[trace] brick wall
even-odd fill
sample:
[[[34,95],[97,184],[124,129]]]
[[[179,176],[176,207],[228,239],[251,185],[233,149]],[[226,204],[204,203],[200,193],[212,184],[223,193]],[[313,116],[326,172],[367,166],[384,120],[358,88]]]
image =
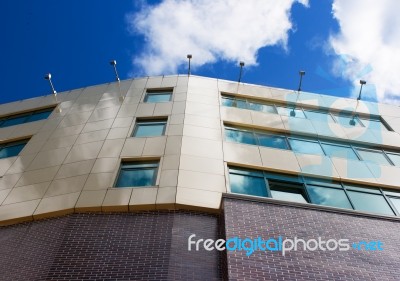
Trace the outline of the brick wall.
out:
[[[0,228],[0,280],[221,280],[221,273],[219,252],[187,252],[187,237],[194,232],[199,238],[216,238],[218,234],[218,217],[210,215],[191,212],[145,212],[143,213],[97,214],[75,214],[63,217],[5,227]]]
[[[347,238],[352,241],[365,240],[381,240],[384,244],[384,250],[367,252],[352,249],[346,252],[300,251],[287,253],[284,257],[280,252],[255,252],[248,258],[244,252],[232,251],[227,253],[228,272],[229,280],[384,280],[400,280],[400,222],[372,218],[285,206],[275,205],[269,203],[255,202],[225,198],[223,203],[227,238],[238,236],[243,237],[282,237],[310,239],[319,237],[328,239],[332,238],[336,239]]]

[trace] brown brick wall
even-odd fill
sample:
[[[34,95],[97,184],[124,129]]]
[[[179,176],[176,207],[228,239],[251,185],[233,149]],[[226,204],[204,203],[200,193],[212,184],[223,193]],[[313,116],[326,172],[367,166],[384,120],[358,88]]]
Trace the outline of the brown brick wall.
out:
[[[227,252],[228,274],[230,280],[369,280],[400,280],[400,222],[343,214],[285,206],[275,205],[263,202],[255,202],[225,198],[223,203],[227,238],[238,236],[243,237],[276,237],[281,236],[289,238],[299,237],[297,238],[311,239],[316,237],[341,239],[347,237],[350,241],[369,240],[381,240],[384,244],[384,250],[367,252],[351,249],[346,252],[301,251],[288,253],[284,256],[278,252],[256,252],[247,258],[244,252],[232,251]]]
[[[63,217],[36,222],[32,222],[0,228],[0,280],[183,280],[221,280],[221,270],[219,266],[219,252],[187,252],[187,237],[194,232],[199,238],[211,238],[216,239],[218,234],[218,216],[191,212],[145,212],[143,213],[97,214],[75,214]]]

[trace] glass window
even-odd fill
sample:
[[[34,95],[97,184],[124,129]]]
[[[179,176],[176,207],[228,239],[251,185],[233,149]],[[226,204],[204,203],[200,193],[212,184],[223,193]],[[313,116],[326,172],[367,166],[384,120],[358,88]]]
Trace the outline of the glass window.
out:
[[[259,145],[269,147],[283,149],[289,149],[286,139],[286,137],[274,135],[265,134],[261,133],[256,133],[259,143]]]
[[[225,130],[226,140],[229,141],[237,142],[241,143],[250,144],[256,145],[256,140],[253,133],[248,131],[234,129],[226,128]]]
[[[398,197],[388,197],[391,202],[399,214],[400,214],[400,198]]]
[[[1,120],[0,121],[0,127],[5,127],[17,125],[40,120],[47,119],[50,114],[52,113],[53,109],[54,108],[49,108],[51,109],[48,109],[37,111],[30,112],[6,117]]]
[[[375,151],[371,150],[357,149],[358,153],[364,161],[375,163],[377,164],[390,165],[389,161],[387,159],[382,151]]]
[[[225,106],[229,107],[233,107],[234,101],[235,103],[235,99],[234,98],[230,98],[226,97],[223,96],[222,99],[222,105]]]
[[[389,129],[380,121],[382,120],[376,119],[367,119],[361,118],[362,121],[365,126],[367,126],[368,129],[379,130],[389,131]]]
[[[368,212],[377,213],[388,215],[394,215],[393,211],[388,204],[383,196],[378,194],[363,193],[358,191],[348,190],[347,192],[356,210],[364,211]]]
[[[246,100],[239,99],[234,97],[222,97],[222,104],[223,106],[234,107],[240,108],[247,109],[247,104]]]
[[[27,121],[28,122],[39,121],[37,120],[47,119],[52,112],[53,111],[41,111],[43,112],[38,112],[34,113],[31,115],[29,117]]]
[[[277,106],[277,108],[278,114],[293,117],[302,118],[306,118],[302,110],[297,108],[293,108],[280,106]]]
[[[294,151],[298,153],[324,155],[324,153],[319,143],[305,140],[290,138],[289,137],[289,142],[292,149]]]
[[[325,112],[313,111],[308,110],[304,110],[304,112],[307,118],[313,121],[326,122],[334,122],[333,118],[332,117],[329,113]]]
[[[27,143],[27,140],[24,141],[12,142],[0,145],[0,159],[10,157],[17,156]]]
[[[362,124],[360,120],[357,116],[351,116],[347,114],[336,114],[333,116],[335,116],[337,123],[338,123],[344,127],[352,127],[356,126],[357,127],[361,127],[362,125]]]
[[[307,185],[307,189],[312,203],[316,204],[321,205],[336,207],[349,209],[353,209],[345,193],[342,189],[331,188],[313,185]]]
[[[243,109],[247,109],[247,104],[245,100],[243,100],[235,98],[233,101],[232,106],[233,107],[241,108]]]
[[[322,146],[327,156],[331,157],[335,157],[344,158],[352,160],[358,160],[358,158],[356,154],[351,147],[339,145],[332,144],[326,143],[321,143]]]
[[[168,102],[171,101],[172,93],[173,92],[169,90],[167,91],[147,91],[144,101],[150,103]]]
[[[387,154],[390,159],[394,164],[394,165],[399,166],[400,166],[400,154],[387,153]]]
[[[167,122],[168,121],[164,119],[162,120],[154,120],[138,121],[135,128],[133,136],[136,137],[147,137],[160,136],[164,135]]]
[[[275,114],[277,113],[274,106],[272,105],[258,104],[260,103],[249,102],[249,109],[253,110],[267,113],[271,113]]]
[[[231,191],[235,193],[245,194],[249,195],[267,197],[267,192],[264,177],[257,176],[248,174],[247,175],[234,173],[234,171],[230,170],[230,176],[229,174]]]
[[[155,184],[158,166],[158,162],[126,162],[121,164],[120,172],[115,187],[133,187],[150,186],[154,186]]]
[[[22,124],[26,122],[27,116],[20,116],[18,117],[12,117],[5,120],[3,122],[1,125],[1,127],[5,127],[17,125]]]
[[[397,211],[398,214],[400,214],[400,191],[385,190],[384,191],[385,194],[392,204]]]
[[[278,182],[270,181],[269,179],[268,183],[272,198],[288,201],[303,203],[307,203],[306,197],[303,190],[302,186],[299,186],[284,184]]]

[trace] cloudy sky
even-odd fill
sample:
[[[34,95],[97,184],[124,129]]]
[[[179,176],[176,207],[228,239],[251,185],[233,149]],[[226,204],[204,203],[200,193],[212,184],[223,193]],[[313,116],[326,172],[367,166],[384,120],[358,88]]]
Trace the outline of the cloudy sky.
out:
[[[296,90],[299,78],[298,70],[306,70],[302,90],[318,93],[353,97],[358,94],[360,78],[367,81],[363,99],[400,104],[400,17],[396,14],[400,9],[400,1],[396,0],[246,0],[185,0],[132,1],[24,0],[2,0],[0,4],[2,15],[0,22],[2,41],[0,48],[2,54],[0,103],[41,95],[49,94],[49,87],[43,79],[45,73],[52,72],[54,85],[59,92],[80,87],[112,81],[114,76],[108,60],[117,59],[120,78],[187,73],[187,54],[192,54],[192,74],[231,80],[238,80],[239,61],[245,61],[242,82],[253,83]]]

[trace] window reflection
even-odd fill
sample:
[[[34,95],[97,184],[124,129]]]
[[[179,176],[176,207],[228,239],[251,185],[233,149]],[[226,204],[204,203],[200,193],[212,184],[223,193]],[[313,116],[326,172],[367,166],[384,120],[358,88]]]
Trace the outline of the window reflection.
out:
[[[307,185],[307,189],[308,189],[311,200],[312,203],[322,205],[343,208],[352,209],[352,207],[344,191],[345,190],[324,187],[312,185]]]
[[[292,149],[294,151],[298,153],[324,155],[324,154],[321,147],[319,144],[320,143],[305,140],[290,138],[289,137],[289,142]]]
[[[390,215],[395,215],[386,201],[383,196],[375,194],[357,192],[357,191],[348,190],[347,192],[356,210],[364,211],[369,212]]]
[[[158,162],[127,162],[122,164],[118,178],[115,187],[129,187],[150,186],[154,186],[155,184],[157,170],[158,166]]]
[[[225,130],[226,139],[229,141],[237,142],[241,143],[250,144],[256,145],[256,141],[252,132],[243,131],[228,129]]]
[[[259,142],[260,145],[263,146],[275,148],[284,149],[289,149],[287,142],[285,137],[276,136],[272,135],[258,133],[255,135],[257,135]]]
[[[256,196],[267,197],[267,192],[264,179],[265,178],[246,175],[234,174],[230,173],[230,183],[231,191],[235,193],[245,194],[250,195]]]
[[[335,157],[344,158],[352,160],[358,160],[358,158],[357,156],[351,147],[341,146],[343,145],[337,145],[325,143],[321,143],[322,146],[327,156],[331,157]]]
[[[390,165],[390,164],[382,151],[374,151],[361,149],[357,149],[357,150],[363,161],[365,161],[378,164],[386,165]]]

